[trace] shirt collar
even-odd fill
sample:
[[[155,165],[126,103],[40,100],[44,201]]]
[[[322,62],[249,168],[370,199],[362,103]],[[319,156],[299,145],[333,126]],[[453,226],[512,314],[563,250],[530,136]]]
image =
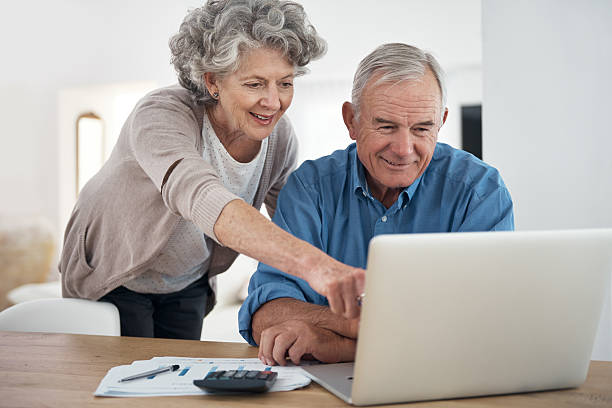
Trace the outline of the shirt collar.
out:
[[[358,195],[373,198],[367,184],[366,175],[366,169],[360,161],[357,155],[356,145],[350,152],[350,165],[352,188],[354,193]],[[399,195],[397,204],[399,208],[403,208],[413,197],[419,185],[423,175],[420,175],[412,184],[404,189]]]

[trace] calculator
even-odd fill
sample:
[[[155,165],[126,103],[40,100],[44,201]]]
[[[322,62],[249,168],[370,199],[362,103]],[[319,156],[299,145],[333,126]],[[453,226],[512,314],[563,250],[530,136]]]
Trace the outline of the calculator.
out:
[[[264,392],[269,390],[277,379],[278,373],[273,371],[233,370],[221,370],[208,373],[205,378],[192,381],[195,385],[207,391],[218,392]]]

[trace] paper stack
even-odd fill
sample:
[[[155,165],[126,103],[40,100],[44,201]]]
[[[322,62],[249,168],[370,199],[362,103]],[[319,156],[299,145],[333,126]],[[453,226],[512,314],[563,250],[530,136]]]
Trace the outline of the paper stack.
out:
[[[102,380],[94,394],[98,396],[129,397],[195,395],[204,395],[209,393],[192,384],[194,379],[203,379],[209,371],[225,370],[272,370],[278,372],[278,378],[270,391],[287,391],[303,387],[309,384],[311,380],[304,375],[299,366],[270,367],[263,364],[256,358],[244,359],[220,358],[155,357],[149,360],[134,361],[131,365],[124,365],[111,368]],[[148,377],[125,382],[118,382],[121,378],[173,364],[177,364],[181,367],[173,372],[168,372]]]

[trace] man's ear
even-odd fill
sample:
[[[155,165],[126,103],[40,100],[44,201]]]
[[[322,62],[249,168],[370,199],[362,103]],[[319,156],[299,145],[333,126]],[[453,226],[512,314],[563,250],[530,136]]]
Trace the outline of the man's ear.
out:
[[[203,77],[205,82],[206,87],[209,92],[211,95],[218,91],[218,87],[216,82],[217,82],[215,74],[210,72],[206,72]]]
[[[342,112],[343,120],[349,132],[349,135],[352,140],[356,140],[356,131],[354,122],[355,116],[354,108],[351,102],[344,102],[342,106]]]
[[[445,108],[445,111],[442,119],[442,123],[440,127],[440,129],[445,122],[446,122],[448,114],[448,108]]]

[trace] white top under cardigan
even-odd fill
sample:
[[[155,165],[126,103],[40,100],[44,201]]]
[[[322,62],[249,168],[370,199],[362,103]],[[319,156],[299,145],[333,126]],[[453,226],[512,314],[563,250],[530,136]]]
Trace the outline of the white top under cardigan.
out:
[[[190,220],[182,219],[173,232],[167,244],[159,256],[146,272],[122,285],[137,293],[171,293],[180,291],[206,274],[210,263],[210,254],[213,243]],[[243,163],[236,161],[227,151],[218,138],[206,114],[203,118],[202,136],[203,140],[203,148],[202,157],[217,171],[219,179],[228,190],[244,200],[247,204],[252,204],[260,181],[267,150],[268,138],[263,140],[259,151],[255,158],[249,162]]]

